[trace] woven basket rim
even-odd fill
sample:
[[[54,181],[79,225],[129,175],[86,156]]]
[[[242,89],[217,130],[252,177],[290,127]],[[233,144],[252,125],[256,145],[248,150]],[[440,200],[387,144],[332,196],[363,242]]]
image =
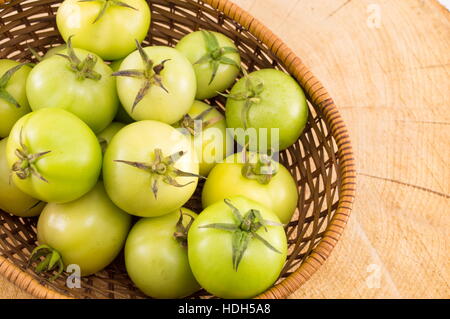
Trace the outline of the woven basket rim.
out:
[[[201,0],[200,3],[205,3],[234,20],[247,30],[264,44],[282,61],[288,72],[300,82],[304,74],[308,75],[307,83],[313,83],[310,87],[314,86],[314,92],[320,91],[321,101],[318,105],[329,124],[338,149],[339,169],[341,176],[340,186],[341,190],[338,206],[321,240],[300,267],[282,281],[256,297],[261,299],[286,297],[297,290],[313,275],[329,256],[342,234],[346,225],[351,212],[356,190],[356,175],[355,162],[352,147],[347,128],[333,100],[321,83],[310,71],[289,47],[257,19],[252,16],[246,11],[228,0]],[[72,297],[57,292],[43,285],[29,274],[23,271],[0,254],[0,274],[21,289],[37,298],[56,299],[71,299]],[[0,0],[0,4],[5,1]]]

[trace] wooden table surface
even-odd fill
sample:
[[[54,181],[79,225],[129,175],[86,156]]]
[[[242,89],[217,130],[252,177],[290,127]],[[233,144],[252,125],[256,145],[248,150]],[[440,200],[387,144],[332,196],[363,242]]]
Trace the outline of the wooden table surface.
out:
[[[434,0],[233,0],[260,20],[285,41],[303,60],[329,91],[345,120],[350,132],[357,162],[358,186],[354,209],[344,234],[331,256],[316,274],[291,297],[300,298],[450,298],[450,80],[450,13]],[[0,277],[0,298],[25,298],[30,297]]]

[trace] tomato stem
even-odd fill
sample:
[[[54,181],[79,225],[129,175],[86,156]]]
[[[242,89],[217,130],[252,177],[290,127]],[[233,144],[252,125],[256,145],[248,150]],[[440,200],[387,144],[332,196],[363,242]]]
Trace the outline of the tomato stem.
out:
[[[154,151],[154,160],[148,163],[123,160],[114,160],[114,162],[126,164],[150,173],[152,189],[153,194],[156,200],[159,188],[158,185],[160,179],[165,183],[177,187],[184,187],[193,183],[193,181],[183,184],[178,183],[176,179],[178,177],[187,177],[206,178],[200,175],[183,171],[176,168],[174,165],[181,157],[185,155],[185,151],[180,151],[166,157],[164,157],[161,149],[157,148]]]
[[[223,119],[220,117],[215,117],[206,121],[205,118],[215,107],[209,107],[198,115],[193,118],[188,114],[185,114],[182,119],[178,122],[177,126],[182,128],[183,132],[187,132],[193,136],[197,136],[202,131],[218,122]]]
[[[232,59],[225,55],[232,53],[237,54],[240,52],[235,48],[231,47],[220,47],[219,43],[216,36],[211,31],[203,30],[201,32],[203,36],[205,44],[206,50],[207,51],[201,58],[197,60],[194,64],[201,64],[208,63],[212,69],[212,74],[208,86],[212,83],[216,76],[219,68],[223,64],[235,66],[239,70],[241,69],[240,65]]]
[[[140,101],[145,97],[152,86],[156,86],[162,88],[166,93],[170,93],[166,88],[163,83],[161,74],[165,67],[165,64],[171,60],[169,59],[165,59],[160,63],[154,66],[154,62],[150,59],[145,51],[142,47],[139,41],[135,40],[136,45],[144,65],[144,70],[138,70],[134,69],[130,70],[120,70],[112,74],[112,76],[120,76],[137,78],[143,80],[141,87],[138,92],[132,105],[131,112],[133,112]]]
[[[234,206],[229,199],[224,199],[225,204],[230,208],[235,218],[235,223],[216,223],[200,226],[200,228],[209,228],[227,231],[232,233],[232,258],[233,268],[236,272],[247,248],[249,243],[253,238],[261,242],[269,249],[277,253],[282,253],[265,239],[256,232],[262,227],[266,232],[268,231],[267,226],[282,226],[282,224],[263,219],[261,213],[257,210],[251,209],[243,216],[239,210],[239,209]]]
[[[175,239],[182,247],[187,248],[187,238],[189,230],[191,226],[194,221],[194,217],[188,214],[183,213],[181,209],[180,210],[180,217],[177,222],[176,227],[176,231],[173,235]],[[183,221],[183,216],[187,216],[191,219],[190,220],[187,225],[188,226],[184,226]]]
[[[78,58],[72,46],[72,39],[74,35],[71,35],[68,39],[67,46],[67,50],[68,54],[67,55],[59,53],[54,54],[60,56],[69,61],[69,69],[76,74],[78,80],[91,79],[97,81],[101,79],[102,75],[94,70],[98,58],[92,54],[88,54],[84,60],[82,61]]]
[[[35,261],[36,261],[44,257],[44,259],[39,262],[35,268],[36,273],[40,273],[45,271],[54,272],[56,269],[56,273],[48,280],[52,281],[56,280],[64,271],[64,264],[61,256],[59,252],[47,245],[41,245],[37,247],[32,251],[28,264],[28,265]]]

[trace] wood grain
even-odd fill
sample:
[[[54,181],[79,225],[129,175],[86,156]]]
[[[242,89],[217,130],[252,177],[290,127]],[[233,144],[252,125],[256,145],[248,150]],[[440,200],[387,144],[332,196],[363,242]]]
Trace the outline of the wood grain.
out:
[[[339,108],[351,133],[358,169],[358,190],[353,212],[344,235],[327,262],[292,298],[450,298],[450,110],[448,104],[450,97],[450,13],[434,0],[247,0],[232,0],[260,20],[285,41],[303,60],[329,91]],[[24,298],[28,296],[0,278],[0,298]]]

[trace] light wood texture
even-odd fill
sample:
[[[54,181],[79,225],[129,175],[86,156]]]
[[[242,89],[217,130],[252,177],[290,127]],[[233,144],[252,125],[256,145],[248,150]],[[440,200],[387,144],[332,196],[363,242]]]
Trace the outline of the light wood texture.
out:
[[[450,13],[433,0],[232,0],[260,20],[287,43],[322,82],[334,99],[350,131],[358,167],[358,190],[353,212],[343,236],[331,256],[313,277],[291,297],[300,298],[450,298],[450,111],[448,103],[450,99]],[[24,298],[29,297],[0,277],[0,298]]]

